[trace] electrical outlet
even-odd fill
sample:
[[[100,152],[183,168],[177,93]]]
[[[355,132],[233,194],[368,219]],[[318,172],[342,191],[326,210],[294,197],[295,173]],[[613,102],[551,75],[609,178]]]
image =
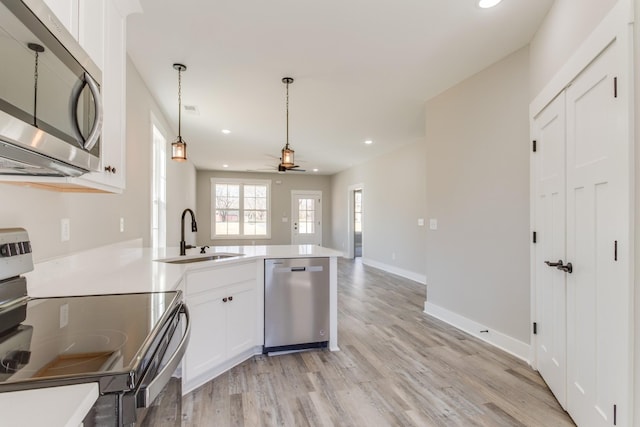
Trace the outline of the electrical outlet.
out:
[[[437,230],[438,226],[438,222],[437,219],[430,219],[429,222],[429,228],[432,230]]]
[[[121,233],[124,232],[124,218],[122,217],[121,216],[119,224],[119,228]]]
[[[424,218],[418,218],[418,222],[417,220],[418,226],[424,226]]]
[[[61,242],[65,242],[70,240],[70,222],[69,218],[65,218],[61,219],[61,226],[60,230],[61,234]]]
[[[391,256],[392,260],[395,260],[396,258],[396,254],[394,251]]]

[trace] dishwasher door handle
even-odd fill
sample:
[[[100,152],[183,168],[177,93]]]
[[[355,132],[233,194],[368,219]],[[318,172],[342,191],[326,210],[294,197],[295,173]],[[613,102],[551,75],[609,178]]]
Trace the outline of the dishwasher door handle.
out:
[[[300,267],[278,267],[273,269],[273,273],[280,273],[311,272],[320,272],[324,271],[324,266],[302,266]]]

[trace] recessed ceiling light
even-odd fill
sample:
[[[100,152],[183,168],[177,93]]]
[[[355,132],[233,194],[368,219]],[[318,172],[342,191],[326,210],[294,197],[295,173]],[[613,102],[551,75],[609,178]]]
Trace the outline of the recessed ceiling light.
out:
[[[230,166],[227,164],[223,164],[223,168],[227,168]]]
[[[313,171],[313,172],[317,172],[320,170],[318,168],[314,168]]]
[[[501,2],[501,0],[479,0],[478,5],[481,8],[490,8],[495,6]]]
[[[231,132],[231,131],[227,129],[223,129],[220,131],[224,134],[230,134]]]
[[[364,143],[368,145],[372,144],[374,142],[371,140],[365,140]]]

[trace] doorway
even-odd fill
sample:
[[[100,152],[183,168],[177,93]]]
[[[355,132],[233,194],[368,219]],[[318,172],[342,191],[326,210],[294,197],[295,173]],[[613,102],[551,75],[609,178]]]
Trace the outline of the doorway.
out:
[[[322,191],[302,191],[292,190],[292,231],[291,241],[293,245],[304,244],[310,244],[322,246]]]
[[[364,184],[360,183],[351,185],[347,189],[347,205],[346,210],[347,214],[346,225],[346,234],[342,234],[344,240],[342,240],[341,245],[345,257],[351,259],[356,258],[355,250],[356,246],[356,193],[359,193],[359,199],[360,205],[358,208],[359,215],[358,226],[360,230],[359,241],[359,253],[358,257],[362,257],[365,251],[362,238],[362,234],[365,227],[364,226],[363,218]]]
[[[354,199],[353,204],[354,211],[353,214],[353,219],[354,221],[353,226],[354,236],[353,234],[354,250],[354,258],[362,257],[362,189],[358,189],[353,192]]]

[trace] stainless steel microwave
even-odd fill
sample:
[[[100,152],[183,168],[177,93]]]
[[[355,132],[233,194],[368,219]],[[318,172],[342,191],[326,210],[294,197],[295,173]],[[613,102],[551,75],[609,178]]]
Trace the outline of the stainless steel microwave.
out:
[[[90,171],[97,171],[100,166],[102,119],[101,84],[102,76],[100,70],[73,37],[62,25],[42,0],[0,0],[0,56],[2,63],[0,70],[0,175],[78,176]]]

